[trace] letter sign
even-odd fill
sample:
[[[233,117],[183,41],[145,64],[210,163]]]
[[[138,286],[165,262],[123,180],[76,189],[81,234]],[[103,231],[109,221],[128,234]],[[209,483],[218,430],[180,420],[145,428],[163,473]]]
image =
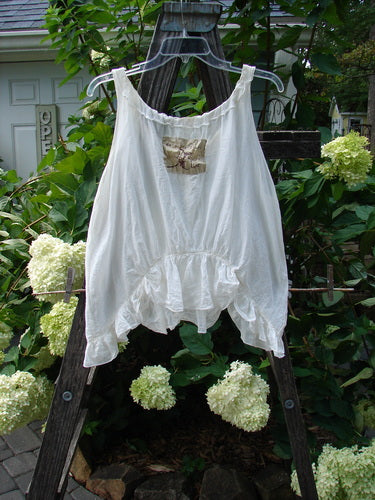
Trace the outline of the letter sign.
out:
[[[38,164],[57,141],[57,118],[56,105],[36,105],[36,130],[37,144]]]

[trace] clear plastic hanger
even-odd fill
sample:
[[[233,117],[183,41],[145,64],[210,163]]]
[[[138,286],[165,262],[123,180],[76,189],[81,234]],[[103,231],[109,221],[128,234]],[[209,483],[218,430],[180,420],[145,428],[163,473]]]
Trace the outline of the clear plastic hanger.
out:
[[[206,39],[200,36],[188,36],[185,30],[181,36],[165,37],[158,52],[154,57],[150,59],[135,65],[125,72],[127,76],[134,75],[158,68],[162,66],[175,57],[179,57],[185,63],[192,57],[198,58],[205,63],[217,69],[240,73],[242,72],[242,68],[234,66],[230,62],[216,56],[212,51]],[[279,92],[284,91],[284,86],[280,78],[275,74],[269,71],[256,69],[253,76],[269,80],[275,84]],[[88,86],[87,91],[87,95],[91,97],[98,85],[114,80],[112,71],[98,76],[93,79]]]

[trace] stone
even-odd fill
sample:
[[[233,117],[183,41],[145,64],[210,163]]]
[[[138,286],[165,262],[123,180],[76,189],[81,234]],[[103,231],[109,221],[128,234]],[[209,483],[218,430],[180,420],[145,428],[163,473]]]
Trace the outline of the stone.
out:
[[[117,463],[102,467],[95,471],[86,482],[86,488],[97,495],[109,500],[130,500],[133,496],[135,488],[143,481],[144,477],[135,467],[121,463]]]
[[[77,446],[70,469],[70,471],[76,481],[84,483],[88,480],[92,472],[92,470],[80,448]]]
[[[12,477],[16,477],[20,475],[30,471],[34,469],[36,464],[37,460],[35,456],[32,452],[26,452],[9,458],[3,461],[3,465],[4,467]]]
[[[85,488],[81,486],[76,489],[70,493],[70,496],[75,500],[101,500],[101,497],[97,496],[90,492],[85,489]]]
[[[24,500],[25,497],[24,496],[19,490],[14,490],[7,493],[3,494],[0,495],[0,500]]]
[[[0,494],[9,492],[10,491],[15,489],[16,485],[13,479],[3,467],[0,463]]]
[[[191,500],[193,497],[192,489],[189,481],[184,474],[177,472],[170,473],[165,473],[150,477],[134,490],[134,500]]]
[[[269,464],[254,476],[253,480],[261,500],[278,500],[282,498],[284,500],[294,500],[299,497],[296,496],[291,489],[290,484],[290,475],[282,466],[274,464]]]
[[[96,495],[95,495],[81,486],[80,487],[68,494],[74,499],[72,500],[101,500],[101,498]]]
[[[205,471],[202,482],[199,500],[258,500],[258,495],[250,479],[240,472],[234,469],[215,465]]]
[[[28,426],[20,428],[12,432],[11,434],[3,436],[8,445],[12,450],[16,454],[34,450],[40,447],[41,441],[37,436]]]
[[[33,475],[33,471],[30,471],[15,478],[18,487],[25,495],[28,490]]]
[[[7,445],[2,437],[0,435],[0,451],[5,449],[7,446]]]
[[[13,452],[8,448],[4,448],[6,449],[0,450],[0,462],[2,462],[8,458],[13,456]]]

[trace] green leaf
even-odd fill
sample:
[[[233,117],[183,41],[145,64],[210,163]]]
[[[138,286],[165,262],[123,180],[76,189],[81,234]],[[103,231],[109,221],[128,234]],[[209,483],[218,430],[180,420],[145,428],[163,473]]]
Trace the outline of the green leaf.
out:
[[[353,261],[349,266],[349,270],[353,277],[353,278],[358,279],[358,278],[363,279],[367,279],[367,272],[366,268],[362,262],[360,261]]]
[[[56,154],[56,149],[54,148],[50,148],[48,152],[43,158],[39,164],[37,168],[38,173],[40,171],[47,166],[52,165],[54,160],[55,160]]]
[[[324,292],[322,295],[322,299],[325,306],[328,307],[329,307],[337,303],[338,302],[343,298],[344,294],[343,292],[339,291],[333,291],[333,298],[331,301],[328,296],[328,292]]]
[[[357,278],[355,279],[344,281],[344,284],[349,287],[353,287],[357,285],[362,279],[363,278]]]
[[[74,152],[74,153],[57,163],[55,167],[58,171],[66,173],[74,173],[81,174],[87,161],[88,157],[86,152],[79,148]]]
[[[332,138],[332,133],[330,128],[326,127],[317,127],[317,128],[321,133],[321,143],[324,144],[325,144],[331,141],[333,137]]]
[[[49,176],[49,181],[59,187],[63,189],[69,193],[73,193],[78,187],[78,182],[75,176],[70,173],[56,172],[52,172]]]
[[[205,378],[211,376],[211,377],[220,378],[223,376],[227,368],[227,367],[219,358],[218,362],[212,364],[207,366],[203,366],[201,365],[197,367],[180,371],[171,375],[170,382],[173,385],[179,385],[184,386],[192,384],[201,382]]]
[[[4,361],[5,362],[14,362],[18,360],[19,354],[19,348],[16,346],[14,346],[9,349],[9,351],[5,354]]]
[[[180,350],[174,354],[171,358],[171,365],[175,368],[182,369],[198,367],[201,364],[199,359],[193,355],[189,349],[185,348],[185,349]]]
[[[335,75],[341,75],[341,70],[336,58],[333,54],[316,53],[311,55],[311,60],[312,64],[316,66],[321,71],[328,74]]]
[[[332,194],[333,196],[336,201],[340,200],[345,190],[345,187],[343,183],[341,182],[337,182],[333,184],[331,184],[331,188]]]
[[[341,386],[343,388],[353,384],[361,380],[368,379],[372,377],[374,372],[373,368],[367,367],[362,370],[355,376],[343,383]]]
[[[29,245],[25,240],[21,239],[6,239],[8,240],[4,240],[0,243],[8,248],[6,249],[13,250],[25,250],[25,246],[28,249]]]
[[[367,228],[370,230],[375,228],[375,209],[373,209],[373,210],[369,215],[367,221]]]
[[[267,50],[271,49],[275,40],[275,36],[272,32],[267,30],[268,31],[263,31],[258,35],[257,39],[257,43],[260,50]]]
[[[361,205],[357,207],[356,206],[355,213],[359,219],[363,221],[367,221],[372,213],[374,213],[375,216],[375,210],[373,206],[371,205]]]
[[[295,366],[294,368],[293,366],[293,372],[296,377],[306,377],[310,376],[314,374],[313,371],[307,368],[299,367]]]
[[[298,61],[297,61],[293,63],[292,68],[292,75],[293,83],[295,86],[297,90],[303,89],[305,87],[305,83],[304,72],[302,64]]]
[[[197,328],[195,325],[185,324],[179,330],[179,334],[181,339],[183,343],[192,353],[200,355],[204,355],[211,354],[213,349],[213,344],[210,333],[202,334],[197,332]]]
[[[366,231],[366,225],[364,224],[352,224],[351,226],[338,230],[333,234],[333,238],[335,242],[339,244],[354,238],[360,235],[365,231]]]
[[[3,367],[0,372],[3,375],[9,376],[13,375],[16,371],[17,368],[16,367],[14,364],[8,364],[4,366]]]
[[[55,222],[68,222],[68,215],[67,215],[69,207],[70,206],[63,202],[55,202],[49,214],[50,218]]]
[[[103,146],[110,146],[112,142],[112,139],[113,135],[111,127],[99,121],[91,131],[94,137],[98,142],[100,144]]]
[[[90,179],[90,180],[82,182],[75,194],[75,200],[80,204],[85,207],[92,203],[97,189],[97,185],[95,179]]]
[[[314,110],[311,105],[304,103],[299,102],[298,105],[296,114],[296,118],[299,126],[301,127],[310,129],[313,126],[315,118],[315,114]]]
[[[98,24],[101,24],[106,25],[114,22],[117,19],[108,11],[95,10],[91,13],[90,13],[88,17],[87,16],[88,21]]]
[[[284,32],[280,38],[277,43],[277,50],[281,50],[286,48],[290,48],[294,46],[298,40],[302,32],[305,28],[302,26],[294,26],[286,28]]]
[[[306,197],[314,195],[319,192],[320,192],[325,182],[325,178],[321,175],[316,173],[314,173],[314,175],[309,179],[305,182],[304,189],[304,193]]]
[[[360,304],[366,307],[371,307],[375,306],[375,297],[370,297],[372,298],[368,298],[356,303],[356,305]]]

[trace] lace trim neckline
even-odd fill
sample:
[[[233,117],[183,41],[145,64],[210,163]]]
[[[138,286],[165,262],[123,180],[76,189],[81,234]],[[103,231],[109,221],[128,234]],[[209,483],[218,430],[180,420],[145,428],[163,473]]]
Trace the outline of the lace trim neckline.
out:
[[[114,76],[115,83],[123,82],[127,91],[127,96],[131,98],[131,103],[135,105],[146,118],[165,124],[176,126],[200,126],[222,115],[232,108],[235,101],[239,99],[251,84],[255,70],[255,66],[243,65],[240,76],[231,94],[225,101],[215,108],[200,115],[189,117],[179,117],[171,116],[156,110],[147,104],[139,94],[126,74],[126,68],[113,69],[112,72]],[[117,91],[122,91],[123,96],[125,90],[123,86],[116,85]]]

